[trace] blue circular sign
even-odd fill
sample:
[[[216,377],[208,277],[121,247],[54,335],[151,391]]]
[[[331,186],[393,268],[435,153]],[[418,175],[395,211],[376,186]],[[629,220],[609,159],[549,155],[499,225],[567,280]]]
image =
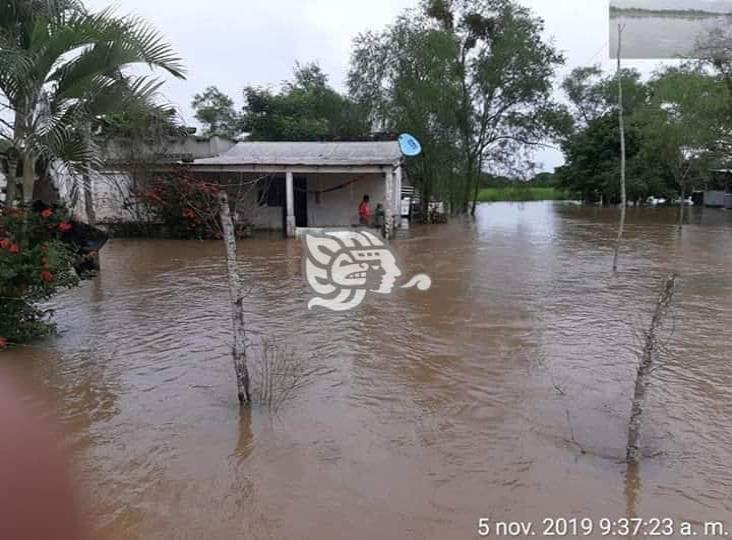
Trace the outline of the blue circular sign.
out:
[[[405,134],[400,135],[399,139],[398,139],[401,150],[404,155],[410,157],[414,157],[420,155],[422,151],[421,145],[417,139],[411,135],[405,133]]]

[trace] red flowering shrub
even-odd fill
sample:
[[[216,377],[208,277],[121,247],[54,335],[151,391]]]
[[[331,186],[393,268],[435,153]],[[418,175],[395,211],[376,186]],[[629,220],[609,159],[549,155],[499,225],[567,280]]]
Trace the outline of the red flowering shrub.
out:
[[[169,174],[157,177],[148,182],[144,189],[137,189],[132,195],[136,202],[147,207],[148,212],[165,225],[170,235],[177,238],[194,239],[213,239],[221,237],[219,221],[219,210],[218,195],[221,188],[217,184],[198,179],[183,168]],[[246,224],[240,224],[239,236],[245,236]]]
[[[59,288],[77,285],[79,279],[73,267],[77,257],[72,248],[60,240],[65,228],[62,224],[68,224],[68,217],[62,209],[46,209],[40,213],[12,208],[0,208],[0,349],[11,343],[20,343],[51,332],[54,328],[47,320],[47,313],[38,307],[37,303],[48,300]]]

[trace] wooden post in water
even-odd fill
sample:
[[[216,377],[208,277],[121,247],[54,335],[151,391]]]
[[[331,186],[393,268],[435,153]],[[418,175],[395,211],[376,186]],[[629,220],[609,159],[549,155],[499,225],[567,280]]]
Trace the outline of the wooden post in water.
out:
[[[626,181],[626,142],[625,137],[624,114],[621,59],[622,49],[622,35],[624,27],[618,24],[617,76],[618,80],[618,107],[621,155],[621,213],[618,236],[616,241],[613,264],[613,272],[617,272],[618,268],[618,259],[623,237],[626,218],[627,206]]]
[[[222,190],[218,196],[220,211],[220,216],[226,250],[227,270],[231,304],[234,339],[232,351],[236,376],[239,402],[243,404],[250,402],[249,379],[246,352],[246,331],[243,306],[244,297],[237,266],[236,234],[232,219],[227,193]]]
[[[666,279],[662,290],[658,298],[653,317],[649,328],[645,335],[642,357],[638,368],[628,432],[627,453],[626,457],[629,463],[637,463],[641,458],[640,445],[641,418],[646,398],[646,394],[650,376],[654,367],[654,362],[657,351],[657,333],[661,326],[675,293],[676,275],[671,274]]]

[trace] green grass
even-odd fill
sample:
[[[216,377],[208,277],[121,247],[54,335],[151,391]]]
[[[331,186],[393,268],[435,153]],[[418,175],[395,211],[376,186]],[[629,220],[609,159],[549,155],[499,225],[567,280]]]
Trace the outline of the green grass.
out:
[[[508,202],[539,201],[565,200],[569,198],[567,193],[561,190],[550,187],[510,186],[485,188],[480,191],[478,198],[478,202]]]

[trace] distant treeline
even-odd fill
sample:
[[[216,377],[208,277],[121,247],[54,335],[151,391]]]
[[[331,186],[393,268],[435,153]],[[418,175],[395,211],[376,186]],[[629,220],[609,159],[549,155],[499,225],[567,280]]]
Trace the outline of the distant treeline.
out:
[[[702,10],[691,9],[683,10],[676,10],[672,9],[668,10],[635,8],[622,8],[610,5],[610,16],[616,16],[659,17],[678,17],[703,18],[720,17],[732,15],[732,13],[727,13],[713,12]]]

